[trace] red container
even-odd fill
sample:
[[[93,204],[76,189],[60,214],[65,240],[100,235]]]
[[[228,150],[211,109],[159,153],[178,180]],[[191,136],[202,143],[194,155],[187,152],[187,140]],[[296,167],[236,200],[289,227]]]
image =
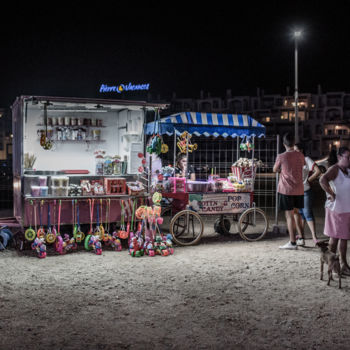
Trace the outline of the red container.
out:
[[[104,185],[105,193],[110,195],[117,194],[125,194],[126,192],[126,179],[124,178],[104,178]]]

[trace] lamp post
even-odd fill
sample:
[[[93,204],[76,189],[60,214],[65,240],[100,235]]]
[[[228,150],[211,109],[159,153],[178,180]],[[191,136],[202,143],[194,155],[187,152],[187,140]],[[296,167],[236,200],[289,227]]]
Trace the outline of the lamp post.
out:
[[[295,91],[294,95],[295,103],[295,143],[299,142],[298,116],[298,98],[299,100],[298,91],[298,40],[301,36],[301,31],[295,31],[294,33],[295,51],[294,49],[295,63]]]

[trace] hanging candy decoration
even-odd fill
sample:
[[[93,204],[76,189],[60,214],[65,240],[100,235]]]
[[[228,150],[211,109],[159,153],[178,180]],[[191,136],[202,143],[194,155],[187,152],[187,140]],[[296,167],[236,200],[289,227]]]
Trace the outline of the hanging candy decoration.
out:
[[[55,245],[55,250],[60,254],[64,254],[65,252],[63,248],[63,239],[60,233],[60,227],[61,209],[61,199],[59,202],[58,217],[58,221],[57,225],[58,225],[57,229],[57,233]]]
[[[103,203],[102,199],[100,199],[101,211],[101,223],[99,227],[100,230],[99,231],[100,240],[102,240],[105,233],[105,231],[104,227],[102,223],[103,219]]]
[[[34,241],[34,240],[36,236],[36,232],[31,226],[32,222],[30,222],[29,226],[30,227],[26,229],[25,234],[25,238],[29,241]],[[30,202],[31,204],[31,208],[32,216],[33,218],[33,211],[36,217],[36,212],[35,208],[33,204],[33,203],[32,199]],[[30,221],[32,221],[32,218],[31,219]]]
[[[247,140],[247,149],[249,153],[252,149],[254,149],[254,143],[250,142],[250,140]]]
[[[143,205],[141,206],[140,207],[136,209],[135,214],[137,219],[140,220],[144,219],[146,215],[147,206]]]
[[[45,238],[46,238],[46,242],[50,244],[54,243],[56,240],[56,235],[52,232],[51,228],[50,219],[51,214],[50,209],[50,203],[48,203],[48,227],[47,232]]]
[[[150,144],[146,147],[146,151],[150,154],[154,153],[159,156],[162,152],[162,146],[163,142],[161,137],[159,133],[159,129],[160,119],[159,109],[155,109],[155,113],[154,126],[153,135],[150,141]]]
[[[56,223],[56,200],[54,200],[53,218],[53,222],[52,233],[56,236],[57,236]]]
[[[192,152],[196,150],[197,150],[197,144],[192,144],[190,140],[192,136],[186,131],[185,131],[176,139],[178,140],[177,145],[181,153],[187,153],[187,148],[188,150],[188,152]]]
[[[162,199],[162,194],[158,192],[155,192],[152,197],[152,200],[155,205],[160,205],[160,203]]]
[[[111,241],[111,236],[109,233],[110,227],[109,223],[110,209],[110,198],[109,198],[107,199],[106,200],[106,218],[104,231],[102,237],[102,239],[105,244],[109,244]]]
[[[161,147],[161,153],[163,153],[163,154],[168,152],[169,150],[169,149],[168,145],[163,143]]]
[[[248,140],[246,136],[245,135],[242,139],[241,143],[240,144],[240,150],[242,151],[246,151],[248,150],[247,143]]]
[[[76,200],[76,212],[77,224],[75,225],[74,234],[75,241],[78,243],[81,243],[83,240],[84,242],[85,235],[81,230],[79,216],[79,206]]]
[[[42,225],[42,210],[44,201],[42,200],[40,203],[39,215],[40,225],[40,226],[37,232],[37,236],[38,238],[42,238],[45,239],[45,233],[44,229]]]
[[[125,229],[125,225],[124,221],[125,213],[124,202],[125,201],[121,200],[121,225],[120,229],[118,233],[119,238],[124,239],[128,238],[128,233]]]

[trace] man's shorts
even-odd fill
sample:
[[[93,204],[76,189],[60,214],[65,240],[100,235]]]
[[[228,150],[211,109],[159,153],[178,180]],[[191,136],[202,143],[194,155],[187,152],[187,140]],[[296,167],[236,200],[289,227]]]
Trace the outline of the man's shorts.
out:
[[[278,201],[279,209],[283,211],[289,211],[294,209],[295,208],[300,209],[304,208],[304,195],[286,195],[279,193],[278,194]]]

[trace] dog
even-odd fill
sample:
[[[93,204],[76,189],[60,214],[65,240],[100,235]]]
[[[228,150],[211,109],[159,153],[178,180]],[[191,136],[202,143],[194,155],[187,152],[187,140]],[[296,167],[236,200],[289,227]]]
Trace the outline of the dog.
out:
[[[333,271],[338,274],[338,287],[340,290],[341,286],[341,275],[340,260],[338,255],[330,251],[328,245],[328,241],[324,241],[322,242],[318,242],[317,245],[321,250],[320,262],[321,264],[321,274],[320,279],[323,280],[323,276],[324,264],[326,263],[328,266],[328,281],[327,285],[329,286],[330,285],[330,281],[333,280],[332,273]]]

